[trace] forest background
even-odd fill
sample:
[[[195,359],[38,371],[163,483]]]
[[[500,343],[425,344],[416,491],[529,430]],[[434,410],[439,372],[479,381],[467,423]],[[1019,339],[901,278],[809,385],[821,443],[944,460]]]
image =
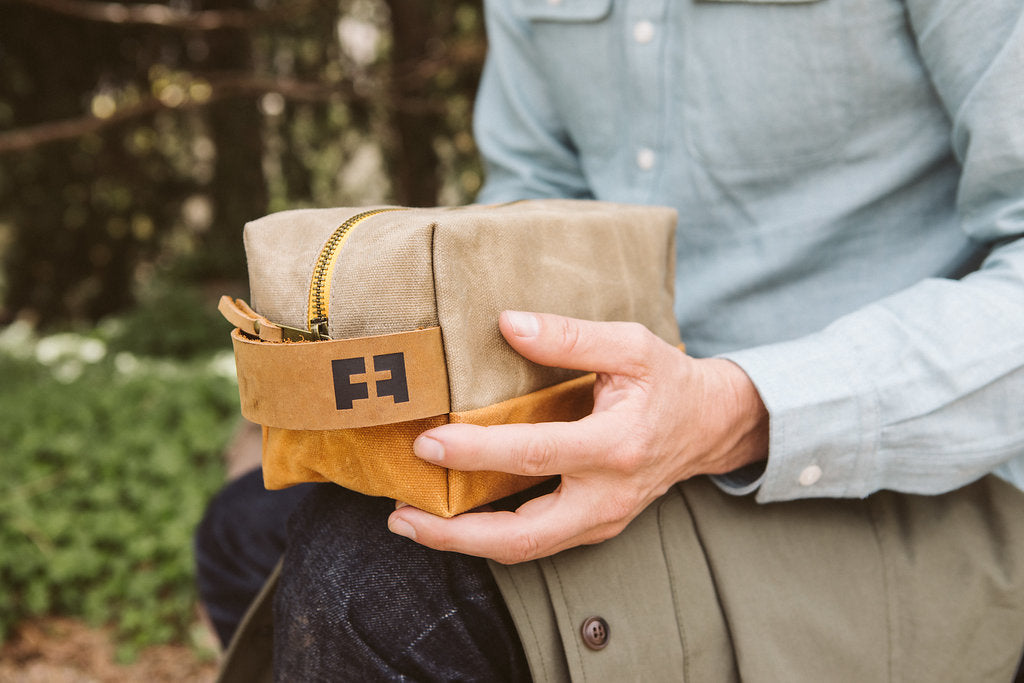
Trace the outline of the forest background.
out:
[[[129,663],[154,644],[199,644],[190,537],[206,503],[226,479],[225,451],[240,425],[226,323],[214,311],[218,294],[248,294],[241,230],[246,221],[280,209],[388,203],[421,206],[470,202],[483,179],[470,131],[472,101],[486,48],[479,0],[172,0],[162,3],[90,0],[0,0],[0,666],[25,666],[44,654],[24,641],[54,636],[54,617],[78,618],[112,636],[118,660]]]

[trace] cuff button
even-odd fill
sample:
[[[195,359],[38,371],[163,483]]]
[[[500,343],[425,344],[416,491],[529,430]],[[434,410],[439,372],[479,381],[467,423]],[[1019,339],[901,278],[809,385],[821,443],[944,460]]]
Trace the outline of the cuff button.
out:
[[[799,484],[806,487],[816,484],[820,479],[822,475],[822,469],[817,465],[810,465],[802,470],[799,475],[798,480]]]

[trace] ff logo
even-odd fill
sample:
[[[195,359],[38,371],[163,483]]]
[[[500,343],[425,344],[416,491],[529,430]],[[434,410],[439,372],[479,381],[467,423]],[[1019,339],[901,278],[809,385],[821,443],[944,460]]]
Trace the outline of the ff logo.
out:
[[[332,368],[336,406],[338,410],[352,409],[354,400],[369,398],[367,382],[351,382],[352,375],[366,374],[365,361],[363,357],[332,360]],[[376,397],[392,396],[394,403],[409,402],[409,397],[404,358],[404,353],[391,353],[373,356],[373,368],[375,373],[390,372],[390,378],[376,381]]]

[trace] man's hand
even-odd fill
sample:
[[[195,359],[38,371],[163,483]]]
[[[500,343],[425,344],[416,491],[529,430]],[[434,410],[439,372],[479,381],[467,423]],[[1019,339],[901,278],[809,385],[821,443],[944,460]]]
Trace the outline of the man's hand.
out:
[[[546,314],[504,312],[499,319],[500,330],[516,352],[540,364],[596,372],[594,413],[576,422],[482,426],[459,424],[444,425],[423,433],[414,443],[414,453],[424,460],[456,470],[488,470],[536,476],[561,475],[561,483],[554,492],[526,502],[514,512],[471,512],[447,520],[402,504],[389,518],[389,529],[429,547],[491,558],[503,563],[515,563],[543,557],[577,545],[598,543],[619,534],[643,509],[675,483],[699,474],[725,473],[767,456],[767,413],[752,383],[737,365],[722,359],[697,360],[664,342],[639,324],[590,322]]]

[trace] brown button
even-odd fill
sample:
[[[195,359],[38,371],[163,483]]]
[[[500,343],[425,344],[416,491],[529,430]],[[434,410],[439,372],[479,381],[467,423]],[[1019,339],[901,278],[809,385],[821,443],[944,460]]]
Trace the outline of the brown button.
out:
[[[602,617],[589,617],[583,623],[581,629],[581,633],[585,644],[592,650],[602,650],[607,644],[610,634],[608,624]]]

